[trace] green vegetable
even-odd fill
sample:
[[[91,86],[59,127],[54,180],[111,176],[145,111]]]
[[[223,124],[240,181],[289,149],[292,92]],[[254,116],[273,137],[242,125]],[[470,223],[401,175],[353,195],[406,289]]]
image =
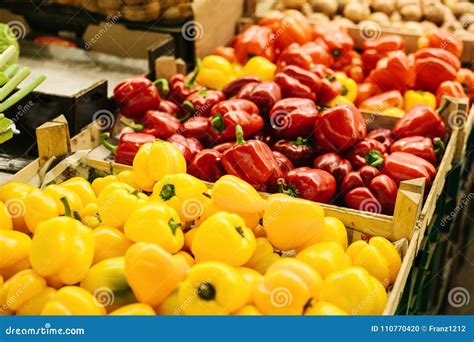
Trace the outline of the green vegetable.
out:
[[[20,50],[19,45],[15,37],[15,34],[11,27],[4,23],[0,23],[0,53],[3,53],[9,46],[13,46],[16,50],[13,56],[6,64],[7,67],[10,64],[16,64],[18,61]],[[3,65],[0,69],[3,70]]]

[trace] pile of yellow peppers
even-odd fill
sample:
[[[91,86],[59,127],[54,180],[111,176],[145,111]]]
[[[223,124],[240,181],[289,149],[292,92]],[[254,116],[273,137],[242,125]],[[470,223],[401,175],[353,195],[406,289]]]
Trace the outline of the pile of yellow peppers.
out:
[[[231,175],[221,177],[211,189],[199,179],[187,174],[184,159],[172,144],[160,140],[143,146],[137,154],[132,170],[96,179],[91,183],[78,177],[40,189],[21,183],[7,183],[0,188],[0,314],[33,315],[254,315],[313,315],[382,314],[387,301],[387,289],[395,280],[401,264],[400,255],[389,241],[381,237],[373,237],[367,242],[359,239],[348,246],[347,230],[339,219],[324,216],[324,211],[318,203],[274,193],[265,199],[248,183]]]

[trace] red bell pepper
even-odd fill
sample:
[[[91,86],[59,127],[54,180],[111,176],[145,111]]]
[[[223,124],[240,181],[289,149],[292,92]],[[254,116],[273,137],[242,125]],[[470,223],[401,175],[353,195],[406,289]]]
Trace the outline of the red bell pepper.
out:
[[[463,50],[463,40],[457,34],[451,33],[441,29],[430,29],[428,33],[427,33],[419,39],[419,46],[426,47],[436,48],[440,48],[450,52],[459,58],[462,54]]]
[[[396,141],[391,147],[391,152],[403,152],[410,153],[426,160],[435,166],[437,163],[437,158],[441,156],[444,152],[445,146],[444,142],[439,138],[429,139],[431,138],[420,136],[413,136],[409,137],[406,137]]]
[[[337,96],[341,94],[342,90],[342,86],[340,82],[336,79],[334,71],[324,66],[324,65],[319,64],[314,67],[314,72],[321,80],[321,84],[316,96],[317,100],[316,102],[321,105],[325,105],[330,101]]]
[[[113,96],[119,107],[122,115],[128,118],[140,118],[147,110],[154,110],[158,108],[160,102],[160,98],[158,90],[154,83],[145,77],[132,77],[117,84],[113,92]]]
[[[426,58],[415,59],[415,64],[416,80],[415,84],[418,89],[435,93],[440,84],[446,81],[451,81],[456,79],[457,70],[452,65],[446,62],[441,59],[432,57],[426,57]]]
[[[314,138],[317,147],[326,152],[337,152],[346,150],[356,143],[356,142],[365,138],[366,134],[366,125],[364,119],[358,109],[351,105],[340,105],[321,112],[317,117],[314,129]]]
[[[211,135],[215,136],[215,141],[219,143],[228,141],[235,140],[236,125],[240,125],[245,133],[245,137],[251,136],[259,131],[263,128],[264,124],[263,118],[259,115],[258,108],[254,103],[243,99],[232,99],[230,100],[223,101],[213,106],[211,110],[210,125],[209,127]]]
[[[270,113],[270,123],[274,133],[276,136],[287,139],[295,139],[300,136],[303,137],[308,137],[313,132],[316,119],[318,115],[318,111],[314,102],[309,99],[303,98],[287,98],[279,101],[274,105]]]
[[[359,107],[361,109],[373,112],[382,112],[387,109],[395,107],[398,108],[403,108],[404,102],[403,97],[400,92],[396,90],[392,90],[369,98],[362,102]]]
[[[405,51],[405,45],[404,41],[402,37],[398,35],[388,35],[382,37],[365,41],[362,48],[363,48],[362,58],[364,70],[367,75],[370,71],[376,67],[378,61],[383,58],[387,56],[389,52],[398,50]]]
[[[157,109],[157,110],[161,112],[165,112],[172,115],[176,117],[181,117],[181,111],[180,107],[173,102],[163,99],[161,99],[161,100]]]
[[[314,101],[316,100],[316,96],[321,86],[321,79],[314,73],[294,65],[289,65],[282,68],[275,76],[275,81],[281,89],[282,94],[284,98],[297,97],[305,98]]]
[[[438,114],[446,108],[444,104],[437,112],[428,106],[422,105],[416,105],[409,111],[398,121],[393,129],[393,133],[396,139],[412,136],[424,136],[433,138],[438,137],[443,138],[446,133],[446,127],[441,116]]]
[[[372,151],[368,156],[368,161],[369,165],[380,168],[382,173],[387,175],[391,178],[398,184],[402,181],[419,178],[425,178],[428,187],[436,174],[436,169],[432,164],[424,159],[410,153],[402,152],[394,152],[384,157],[377,151]]]
[[[296,168],[288,172],[283,182],[280,181],[279,191],[294,197],[298,197],[322,203],[330,203],[336,191],[336,180],[332,175],[325,171],[317,169],[313,169],[308,167],[299,167],[301,168]]]
[[[366,82],[358,84],[358,89],[356,101],[356,104],[359,105],[369,98],[373,97],[382,93],[382,91],[376,84],[369,82]]]
[[[228,47],[220,46],[216,48],[212,54],[215,55],[217,55],[223,57],[231,63],[233,63],[231,64],[237,63],[237,57],[236,57],[234,48],[230,47]]]
[[[389,150],[394,141],[393,132],[389,129],[384,128],[381,128],[370,131],[367,135],[367,139],[374,139],[380,142],[385,146],[387,151]]]
[[[183,123],[178,133],[188,138],[195,138],[199,140],[204,147],[208,147],[212,145],[215,141],[215,135],[211,131],[209,118],[205,117],[198,116],[196,117],[192,117]]]
[[[140,124],[131,123],[122,119],[121,121],[124,125],[133,129],[137,131],[153,135],[157,138],[165,140],[171,136],[179,131],[181,127],[181,122],[172,115],[165,112],[161,112],[154,110],[150,110],[145,113],[142,119]]]
[[[316,64],[322,64],[329,67],[333,64],[333,57],[328,53],[326,44],[324,43],[309,42],[302,45],[295,43],[290,44],[280,55],[277,62],[277,70],[280,70],[288,65],[295,65],[303,69],[311,71]]]
[[[167,95],[167,99],[175,103],[179,106],[181,106],[182,102],[186,100],[187,97],[194,93],[204,89],[204,87],[195,84],[198,75],[201,68],[201,62],[197,58],[195,68],[190,78],[188,78],[182,74],[175,74],[170,78],[167,87],[168,91],[161,91]],[[158,80],[163,84],[167,84],[165,79]]]
[[[292,163],[284,154],[277,151],[272,151],[273,154],[284,176],[290,171],[294,169],[294,165]]]
[[[216,104],[220,102],[225,100],[224,92],[217,90],[209,90],[205,89],[193,93],[186,98],[182,105],[183,111],[184,111],[191,115],[198,116],[202,116],[209,117],[212,107]]]
[[[249,83],[258,83],[262,81],[257,77],[253,76],[243,76],[232,81],[225,86],[222,90],[222,91],[227,99],[229,99],[235,96],[240,91],[242,87]]]
[[[343,179],[340,186],[340,190],[338,196],[340,195],[344,198],[346,194],[350,191],[355,188],[362,187],[368,187],[373,178],[374,178],[382,174],[376,167],[366,165],[362,167],[357,171],[350,171]]]
[[[280,152],[286,156],[290,160],[294,166],[298,167],[311,165],[312,161],[314,160],[315,154],[313,150],[309,144],[307,140],[301,137],[297,137],[294,141],[282,140],[277,141],[272,147],[272,150]]]
[[[373,150],[377,151],[383,155],[386,153],[386,149],[385,145],[378,141],[374,139],[365,138],[367,139],[362,140],[358,142],[351,148],[347,152],[346,156],[351,163],[354,169],[358,169],[367,164],[367,155]]]
[[[173,144],[183,155],[189,165],[196,154],[204,148],[197,138],[187,138],[179,134],[174,134],[168,138],[167,141]]]
[[[236,142],[234,146],[227,150],[222,155],[222,163],[227,173],[238,177],[246,181],[259,190],[264,189],[276,171],[281,172],[280,168],[271,150],[266,143],[256,140],[252,140],[244,141],[244,133],[241,126],[237,125],[235,129]]]
[[[354,52],[351,64],[348,65],[342,68],[342,70],[348,77],[353,79],[357,83],[361,83],[365,80],[366,76],[364,72],[362,59],[360,55],[356,52]]]
[[[438,105],[441,105],[442,101],[442,98],[445,96],[455,98],[466,98],[467,96],[464,90],[462,84],[456,81],[446,81],[442,83],[441,83],[436,92],[436,96]]]
[[[213,149],[220,152],[220,153],[224,153],[227,150],[234,146],[235,142],[235,141],[233,142],[227,142],[216,145],[211,148]]]
[[[114,154],[114,160],[115,162],[127,165],[133,165],[133,160],[140,147],[144,144],[149,142],[153,142],[157,139],[152,135],[144,133],[137,133],[134,132],[130,133],[123,133],[120,137],[118,146],[113,145],[106,140],[110,137],[110,133],[102,133],[100,138],[101,144]]]
[[[383,58],[377,63],[376,68],[371,71],[368,80],[374,83],[384,91],[393,90],[403,91],[410,87],[414,79],[414,74],[409,62],[408,56],[402,51],[393,51]]]
[[[461,68],[458,72],[456,78],[457,81],[462,84],[464,90],[466,94],[469,98],[472,104],[473,101],[474,103],[474,72],[470,70],[465,68]]]
[[[264,82],[260,83],[250,83],[244,86],[239,92],[236,97],[242,99],[246,99],[256,104],[260,110],[260,114],[268,115],[271,109],[275,103],[281,100],[282,96],[280,88],[277,83],[271,82]]]
[[[342,181],[347,174],[352,171],[352,166],[349,160],[343,158],[335,153],[326,153],[316,158],[313,163],[313,167],[316,169],[320,169],[325,171],[329,173],[334,176],[338,185],[340,185]]]
[[[459,59],[454,55],[450,52],[444,49],[440,48],[424,48],[415,52],[414,55],[415,60],[427,58],[431,57],[435,58],[440,59],[454,67],[456,71],[460,69],[461,63]]]
[[[333,26],[325,25],[319,25],[315,27],[315,33],[317,37],[321,38],[325,42],[328,47],[330,55],[334,58],[334,62],[331,67],[337,70],[342,68],[347,65],[351,64],[353,56],[354,42],[349,34]]]
[[[275,42],[275,46],[278,54],[287,48],[292,43],[304,44],[308,42],[312,39],[312,30],[311,25],[306,17],[300,12],[292,9],[281,12],[273,12],[268,16],[260,20],[259,25],[271,28],[273,35],[270,40]]]
[[[197,153],[188,168],[187,173],[205,181],[214,182],[216,181],[225,174],[225,170],[222,165],[221,159],[222,157],[222,153],[216,150],[212,149],[203,149]]]
[[[245,64],[252,56],[261,56],[272,62],[275,60],[275,48],[272,30],[267,27],[255,25],[252,25],[234,39],[232,47],[234,48],[235,55],[240,64]]]
[[[373,193],[366,187],[358,187],[349,191],[344,197],[344,201],[347,207],[358,210],[363,211],[374,213],[381,213],[382,209],[382,206]]]

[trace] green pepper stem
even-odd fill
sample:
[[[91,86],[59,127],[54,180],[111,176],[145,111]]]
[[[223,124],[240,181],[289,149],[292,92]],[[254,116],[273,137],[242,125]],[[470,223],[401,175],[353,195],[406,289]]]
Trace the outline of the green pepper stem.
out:
[[[42,83],[46,78],[44,75],[39,75],[34,81],[24,88],[21,89],[11,96],[6,100],[4,102],[0,103],[0,112],[3,112],[21,100],[30,93]],[[0,91],[1,94],[3,92],[3,88],[7,87],[7,86],[9,82],[14,79],[11,79]],[[16,74],[15,77],[17,76]]]
[[[441,139],[438,137],[433,139],[434,151],[437,157],[439,158],[444,154],[445,148],[445,144],[442,139]]]
[[[106,132],[105,132],[100,135],[100,143],[107,149],[114,154],[115,154],[118,148],[118,146],[114,145],[107,141],[107,140],[110,136],[110,133]]]
[[[298,137],[297,137],[295,141],[291,142],[299,146],[307,145],[307,139],[304,138],[300,136]]]
[[[298,197],[298,194],[296,189],[291,185],[287,185],[289,186],[285,187],[283,178],[279,178],[277,181],[278,185],[278,192],[281,193],[288,195],[292,197]]]
[[[382,155],[379,151],[375,150],[371,150],[367,155],[366,157],[366,161],[369,166],[372,166],[378,169],[379,169],[383,166],[384,162],[384,159]]]
[[[162,96],[166,96],[169,92],[169,85],[168,81],[164,78],[160,78],[162,79],[155,80],[153,83],[158,89],[160,93]]]
[[[208,282],[204,282],[200,284],[199,285],[196,290],[197,295],[203,300],[206,301],[210,301],[216,298],[216,290],[214,286],[210,283]]]
[[[185,110],[186,114],[184,117],[177,119],[182,123],[186,121],[193,115],[194,115],[194,108],[193,106],[192,109],[193,110]],[[185,102],[187,102],[192,106],[192,104],[188,101],[187,101],[183,102],[183,110],[185,106],[184,106]],[[190,107],[187,108],[192,108]]]
[[[170,199],[174,196],[175,196],[175,188],[174,184],[166,183],[168,184],[163,185],[163,186],[159,194],[160,198],[164,201],[166,201]]]
[[[440,115],[446,110],[451,103],[452,102],[448,97],[444,97],[441,106],[437,109],[437,113]]]
[[[221,133],[224,129],[224,122],[223,118],[221,114],[215,114],[211,119],[211,123],[214,129],[217,133]]]
[[[177,228],[181,227],[181,223],[174,221],[173,217],[172,219],[171,217],[170,220],[169,219],[168,224],[173,234],[174,235],[175,235]]]
[[[73,211],[73,216],[76,220],[81,221],[82,221],[82,219],[78,211]]]
[[[64,216],[72,217],[72,213],[70,205],[68,199],[64,196],[60,198],[60,200],[63,204],[65,209],[65,213]]]
[[[201,61],[198,57],[198,59],[196,59],[195,66],[193,73],[193,74],[190,80],[186,82],[186,85],[189,87],[193,87],[196,80],[201,69]]]
[[[144,130],[144,125],[135,123],[128,120],[122,119],[119,121],[125,126],[134,130],[135,131],[140,132]]]
[[[190,101],[186,100],[182,103],[182,109],[193,114],[194,114],[195,110],[195,108],[194,106]]]
[[[245,144],[244,136],[244,132],[240,124],[235,126],[236,144]]]

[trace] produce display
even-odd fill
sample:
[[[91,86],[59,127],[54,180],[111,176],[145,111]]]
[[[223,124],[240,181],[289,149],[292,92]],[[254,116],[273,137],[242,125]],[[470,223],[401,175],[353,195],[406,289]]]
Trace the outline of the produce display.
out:
[[[142,145],[156,138],[170,142],[183,154],[190,174],[205,181],[214,182],[226,174],[242,178],[260,192],[282,193],[312,201],[346,206],[355,209],[393,215],[399,182],[424,177],[428,190],[436,175],[436,168],[443,154],[447,136],[447,127],[441,116],[449,104],[449,98],[461,98],[474,96],[474,73],[462,67],[458,58],[462,52],[463,42],[455,37],[445,43],[446,32],[438,30],[423,38],[424,46],[412,54],[405,53],[403,38],[392,35],[366,41],[361,52],[354,51],[354,41],[345,31],[335,27],[313,25],[299,12],[290,10],[284,14],[273,14],[236,36],[231,47],[219,47],[213,55],[206,56],[189,76],[179,75],[153,82],[143,77],[134,77],[118,84],[114,93],[124,124],[138,132],[121,134],[118,147],[112,146],[103,134],[104,145],[115,153],[115,161],[130,165],[138,162],[132,158]],[[393,129],[379,128],[369,130],[361,111],[376,112],[399,119]]]

